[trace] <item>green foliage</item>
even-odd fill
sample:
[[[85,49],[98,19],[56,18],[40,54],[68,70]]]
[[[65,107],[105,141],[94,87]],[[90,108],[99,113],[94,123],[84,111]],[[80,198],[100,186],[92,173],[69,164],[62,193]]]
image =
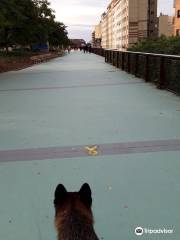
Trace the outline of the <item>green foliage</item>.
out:
[[[180,37],[170,37],[162,36],[158,38],[148,39],[146,39],[139,42],[132,47],[128,49],[129,51],[144,52],[154,53],[175,55],[179,55],[180,53]]]
[[[57,47],[59,45],[63,45],[65,46],[69,45],[69,40],[67,36],[66,26],[63,23],[51,21],[49,24],[49,40],[48,38],[50,46],[55,46]]]
[[[46,43],[49,41],[50,45],[56,46],[64,44],[65,46],[68,42],[68,40],[66,28],[63,23],[56,22],[54,12],[50,7],[50,3],[46,0],[0,0],[0,46],[8,48],[10,46],[19,45],[24,46],[42,43]]]

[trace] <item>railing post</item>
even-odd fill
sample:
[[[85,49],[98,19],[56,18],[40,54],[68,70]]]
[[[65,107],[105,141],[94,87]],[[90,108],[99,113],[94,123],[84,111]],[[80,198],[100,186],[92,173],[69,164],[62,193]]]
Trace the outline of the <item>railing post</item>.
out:
[[[119,52],[119,68],[122,69],[122,52]]]
[[[158,88],[160,89],[164,89],[164,76],[165,78],[164,72],[165,68],[164,70],[164,64],[165,60],[164,57],[160,57],[160,69],[159,80],[159,84]]]
[[[150,56],[146,55],[145,68],[145,81],[148,82],[149,80],[149,57]]]
[[[119,51],[117,51],[116,54],[116,67],[119,68]]]
[[[127,53],[127,72],[130,73],[130,53]]]
[[[104,50],[105,60],[106,63],[107,61],[107,52],[108,51]]]
[[[112,63],[113,53],[111,49],[110,51],[110,57],[111,55],[110,60],[111,65]]]
[[[113,66],[116,66],[116,52],[113,51]]]
[[[111,64],[114,65],[114,53],[115,52],[111,51],[112,52],[111,57],[112,55]]]
[[[105,57],[105,53],[103,48],[101,51],[102,52],[102,56]]]
[[[139,54],[135,54],[135,76],[138,77],[138,73],[139,67],[138,69],[139,59]]]
[[[122,57],[121,55],[122,61],[121,67],[123,71],[125,68],[125,62],[124,64],[125,56],[125,52],[122,52]]]
[[[113,66],[116,66],[117,64],[117,52],[115,51],[113,51]]]

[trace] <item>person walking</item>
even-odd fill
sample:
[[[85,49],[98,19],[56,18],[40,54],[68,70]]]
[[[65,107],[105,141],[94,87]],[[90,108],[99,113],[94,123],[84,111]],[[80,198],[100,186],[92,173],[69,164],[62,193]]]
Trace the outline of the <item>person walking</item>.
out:
[[[88,47],[88,49],[89,55],[92,51],[92,48],[90,44]]]
[[[68,46],[68,53],[72,52],[71,51],[71,46]]]
[[[84,53],[87,53],[88,50],[88,46],[86,44],[83,48]]]

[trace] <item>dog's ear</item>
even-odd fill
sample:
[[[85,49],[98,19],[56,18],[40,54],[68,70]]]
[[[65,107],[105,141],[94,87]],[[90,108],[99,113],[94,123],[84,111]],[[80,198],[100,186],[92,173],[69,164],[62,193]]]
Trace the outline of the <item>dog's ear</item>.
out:
[[[82,202],[83,202],[86,207],[91,208],[92,203],[91,190],[90,186],[86,183],[84,184],[83,184],[79,192],[80,198]]]
[[[55,206],[60,205],[64,203],[67,197],[68,193],[64,186],[61,184],[59,184],[56,188],[55,193],[54,204]]]

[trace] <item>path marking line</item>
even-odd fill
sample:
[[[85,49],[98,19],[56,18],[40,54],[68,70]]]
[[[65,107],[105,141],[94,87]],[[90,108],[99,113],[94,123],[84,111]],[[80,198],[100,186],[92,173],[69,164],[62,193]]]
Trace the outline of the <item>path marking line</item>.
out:
[[[42,87],[30,88],[8,89],[0,89],[0,93],[7,92],[12,92],[29,91],[33,91],[50,90],[59,90],[64,89],[79,88],[83,88],[98,87],[115,86],[123,85],[134,84],[145,84],[145,82],[141,81],[123,81],[125,82],[115,83],[109,83],[95,84],[79,85],[63,86],[52,86]]]
[[[0,150],[0,162],[8,162],[21,161],[36,160],[55,159],[74,158],[78,158],[99,155],[97,156],[116,155],[127,154],[146,153],[155,152],[176,151],[180,151],[180,140],[155,140],[153,141],[130,142],[120,143],[114,143],[94,145],[89,147],[85,146],[78,146],[56,147],[39,148],[29,149],[5,150]]]

